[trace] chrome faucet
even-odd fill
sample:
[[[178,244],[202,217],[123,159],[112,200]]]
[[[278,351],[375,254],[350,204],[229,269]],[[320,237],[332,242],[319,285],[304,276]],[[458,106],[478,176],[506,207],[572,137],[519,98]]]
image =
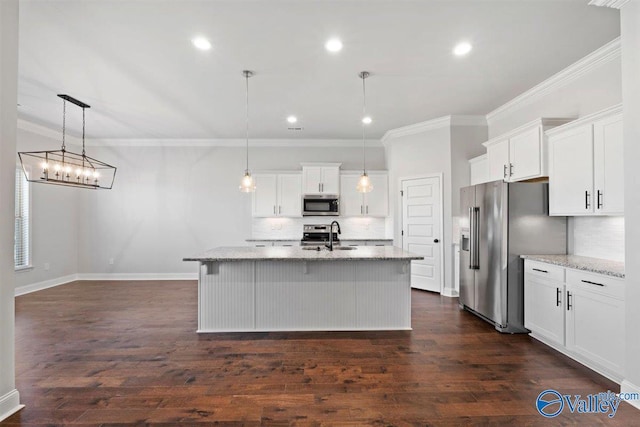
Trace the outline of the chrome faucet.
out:
[[[337,227],[337,234],[341,234],[341,230],[338,221],[333,221],[331,222],[330,227],[329,241],[329,245],[324,245],[331,251],[333,251],[333,229],[334,223]]]

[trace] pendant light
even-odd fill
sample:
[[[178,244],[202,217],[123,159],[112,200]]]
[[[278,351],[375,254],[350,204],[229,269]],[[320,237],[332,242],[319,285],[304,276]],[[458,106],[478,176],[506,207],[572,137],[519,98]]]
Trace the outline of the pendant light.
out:
[[[362,128],[362,143],[363,165],[363,172],[358,181],[356,188],[357,191],[361,193],[367,193],[372,191],[373,189],[370,179],[366,171],[366,153],[365,146],[366,142],[365,133],[365,126],[371,123],[371,118],[366,115],[366,96],[365,79],[371,74],[367,71],[363,71],[358,75],[362,79],[363,97],[363,105]]]
[[[241,192],[249,193],[254,192],[256,188],[254,180],[250,173],[249,166],[249,86],[248,82],[250,77],[251,77],[255,74],[251,71],[247,70],[243,70],[243,75],[245,76],[246,84],[246,165],[245,172],[243,177],[239,188]]]
[[[62,145],[60,150],[25,152],[18,153],[22,167],[27,180],[33,182],[91,189],[111,189],[113,185],[117,168],[106,163],[86,155],[85,148],[85,109],[90,108],[89,105],[66,94],[61,94],[57,96],[63,99]],[[82,108],[82,153],[80,154],[66,150],[66,105],[67,101]]]

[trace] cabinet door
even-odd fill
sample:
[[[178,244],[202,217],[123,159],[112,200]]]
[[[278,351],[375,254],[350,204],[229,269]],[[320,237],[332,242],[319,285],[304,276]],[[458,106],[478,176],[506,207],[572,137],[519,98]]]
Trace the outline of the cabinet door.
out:
[[[531,129],[509,139],[509,154],[510,162],[507,168],[507,173],[509,176],[510,181],[515,181],[543,176],[543,167],[541,131],[540,125]]]
[[[567,316],[566,347],[571,351],[595,363],[608,370],[620,375],[624,373],[624,356],[625,328],[624,301],[591,291],[567,283]]]
[[[318,166],[304,166],[303,169],[303,194],[317,194],[321,192],[321,188],[322,176],[323,168]]]
[[[592,213],[594,204],[593,189],[593,162],[592,125],[589,124],[554,135],[549,138],[550,163],[549,186],[549,215],[578,215]]]
[[[594,123],[593,129],[594,135],[594,184],[595,197],[594,202],[597,213],[610,215],[617,214],[622,215],[624,211],[624,169],[622,115],[617,115]]]
[[[504,180],[508,180],[509,150],[509,140],[505,138],[505,140],[498,142],[487,147],[488,169],[489,181]]]
[[[364,204],[365,208],[364,211],[365,215],[377,217],[384,217],[388,216],[388,181],[387,174],[370,174],[369,176],[373,187],[372,191],[364,195]]]
[[[253,175],[257,189],[252,194],[252,211],[254,217],[271,217],[276,216],[277,196],[277,175],[273,174],[255,174]]]
[[[562,346],[565,344],[565,327],[564,298],[564,283],[558,282],[533,275],[525,273],[525,280],[524,284],[525,292],[525,310],[524,315],[525,327],[529,329],[535,334],[547,340]]]
[[[359,179],[359,175],[353,174],[342,174],[340,182],[340,216],[361,216],[364,212],[364,203],[362,193],[357,192],[356,187]]]
[[[322,167],[321,192],[328,194],[340,194],[340,178],[339,167]]]
[[[301,201],[302,197],[301,193],[302,187],[302,176],[299,174],[282,174],[278,176],[278,215],[288,217],[302,217],[302,205]]]

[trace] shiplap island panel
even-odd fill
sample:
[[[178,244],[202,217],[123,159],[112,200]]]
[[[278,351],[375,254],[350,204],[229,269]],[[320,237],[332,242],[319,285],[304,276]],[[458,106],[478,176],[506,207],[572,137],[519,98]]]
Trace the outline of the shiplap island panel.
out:
[[[359,247],[353,250],[313,251],[295,247],[220,247],[183,260],[199,262],[198,321],[198,332],[320,331],[361,330],[411,330],[410,262],[421,257],[391,246],[373,247]]]

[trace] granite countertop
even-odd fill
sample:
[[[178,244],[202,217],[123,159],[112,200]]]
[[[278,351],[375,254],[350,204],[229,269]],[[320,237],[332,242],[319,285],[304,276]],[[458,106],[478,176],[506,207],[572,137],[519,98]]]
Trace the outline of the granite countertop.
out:
[[[289,261],[353,261],[376,260],[418,260],[425,259],[421,256],[393,246],[366,246],[351,250],[337,250],[331,251],[324,249],[319,251],[313,250],[305,250],[299,247],[217,247],[195,256],[183,258],[183,261],[197,261],[202,262],[225,261],[266,260]]]
[[[620,278],[625,278],[625,270],[623,262],[573,255],[521,255],[522,258],[561,266]]]

